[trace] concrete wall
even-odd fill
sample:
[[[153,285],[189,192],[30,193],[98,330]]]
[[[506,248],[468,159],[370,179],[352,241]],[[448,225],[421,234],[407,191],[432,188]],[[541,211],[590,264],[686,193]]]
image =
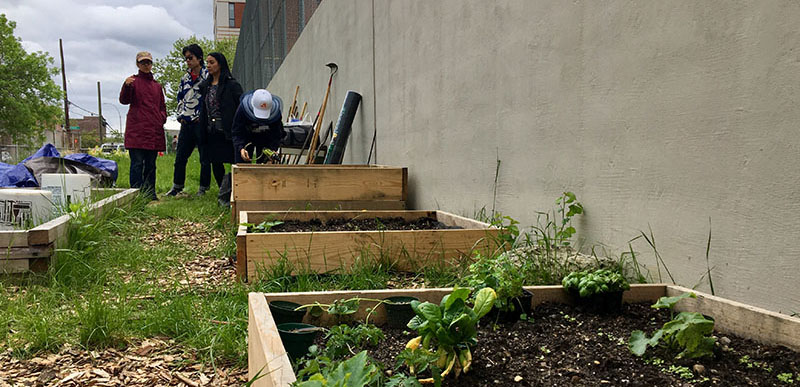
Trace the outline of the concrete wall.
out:
[[[712,242],[710,255],[716,294],[783,312],[800,311],[800,173],[798,127],[800,120],[800,29],[800,3],[793,1],[746,1],[702,2],[679,0],[666,2],[525,0],[472,1],[452,0],[338,0],[323,2],[268,87],[290,105],[295,86],[300,84],[300,101],[309,101],[312,118],[321,103],[328,77],[326,62],[339,63],[325,120],[335,120],[347,89],[357,90],[364,95],[345,157],[345,163],[365,163],[368,157],[373,131],[377,129],[377,163],[409,166],[410,201],[416,209],[441,209],[471,216],[482,207],[492,208],[496,161],[501,160],[495,208],[529,226],[536,223],[536,211],[551,209],[555,198],[565,189],[575,192],[587,211],[576,224],[585,249],[600,242],[610,254],[619,254],[639,231],[652,228],[659,251],[680,284],[695,286],[705,271],[705,250],[711,217]],[[646,263],[654,263],[652,250],[640,239],[632,244]]]

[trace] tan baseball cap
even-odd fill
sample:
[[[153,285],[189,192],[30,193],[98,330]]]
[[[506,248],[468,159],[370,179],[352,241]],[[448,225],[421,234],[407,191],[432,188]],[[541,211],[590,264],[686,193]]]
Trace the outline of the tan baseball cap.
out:
[[[153,60],[152,56],[150,53],[146,51],[142,51],[142,52],[137,53],[136,57],[136,61],[137,63],[141,61],[142,60],[149,60],[152,62]]]

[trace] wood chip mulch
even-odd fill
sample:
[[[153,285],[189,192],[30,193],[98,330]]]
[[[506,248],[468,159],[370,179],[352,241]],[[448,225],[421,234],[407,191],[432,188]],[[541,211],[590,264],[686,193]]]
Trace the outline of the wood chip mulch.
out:
[[[209,224],[197,222],[189,222],[182,220],[161,218],[163,219],[154,219],[145,226],[150,232],[141,239],[142,243],[150,247],[170,243],[175,244],[199,254],[210,252],[221,243],[221,236],[220,232],[212,229]]]
[[[29,359],[21,360],[12,357],[10,351],[0,353],[0,387],[15,386],[188,386],[240,386],[247,381],[247,370],[243,368],[236,368],[216,363],[216,369],[209,365],[202,364],[193,353],[182,350],[171,341],[150,338],[134,344],[123,350],[110,349],[90,351],[65,345],[58,354],[47,354]]]

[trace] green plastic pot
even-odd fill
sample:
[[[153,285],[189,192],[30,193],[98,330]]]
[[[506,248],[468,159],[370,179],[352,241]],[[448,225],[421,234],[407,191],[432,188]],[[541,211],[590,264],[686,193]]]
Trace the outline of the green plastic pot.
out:
[[[291,359],[295,360],[299,359],[308,353],[308,349],[314,342],[320,330],[315,325],[300,323],[284,323],[277,326],[281,340],[287,353]]]
[[[418,301],[417,297],[403,296],[387,297],[383,300],[389,301],[383,304],[387,313],[387,326],[391,328],[406,328],[408,323],[415,315],[415,314],[411,306],[411,301]]]
[[[269,304],[270,311],[276,324],[291,323],[301,323],[306,312],[305,309],[298,311],[294,310],[302,305],[293,302],[285,301],[271,301]]]
[[[524,314],[530,318],[531,305],[533,296],[533,294],[527,290],[523,289],[521,296],[510,299],[511,305],[513,305],[513,309],[509,310],[500,310],[495,307],[486,315],[486,319],[494,322],[505,323],[512,323],[520,320],[521,315]]]

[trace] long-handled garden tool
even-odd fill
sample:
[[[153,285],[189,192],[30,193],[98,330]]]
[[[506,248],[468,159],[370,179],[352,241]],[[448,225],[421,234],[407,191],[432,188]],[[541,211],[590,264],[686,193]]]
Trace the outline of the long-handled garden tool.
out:
[[[288,111],[286,122],[291,122],[292,117],[295,113],[297,98],[299,90],[299,86],[300,85],[296,86],[296,92],[295,90],[293,101]]]
[[[333,76],[338,70],[338,65],[332,62],[325,65],[331,69],[331,71],[327,88],[320,112],[319,119],[317,119],[316,126],[314,132],[314,136],[311,142],[309,149],[308,155],[306,160],[306,164],[313,164],[314,162],[313,152],[310,150],[316,150],[319,140],[319,135],[323,120],[330,91]]]

